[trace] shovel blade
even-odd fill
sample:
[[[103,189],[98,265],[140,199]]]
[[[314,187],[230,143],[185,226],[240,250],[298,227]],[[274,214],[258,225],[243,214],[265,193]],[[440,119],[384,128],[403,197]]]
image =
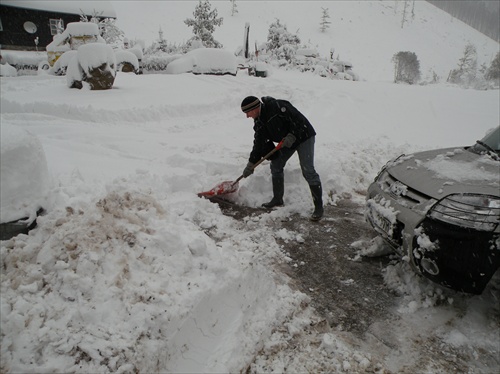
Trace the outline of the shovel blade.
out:
[[[238,183],[233,181],[224,181],[216,186],[210,190],[205,192],[198,193],[199,198],[200,197],[208,197],[232,193],[237,191],[238,187]]]

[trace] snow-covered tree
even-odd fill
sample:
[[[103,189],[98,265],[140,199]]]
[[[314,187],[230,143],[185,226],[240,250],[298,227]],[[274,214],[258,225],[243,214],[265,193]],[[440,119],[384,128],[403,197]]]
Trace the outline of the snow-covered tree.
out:
[[[102,18],[102,12],[98,13],[98,12],[94,10],[89,20],[86,14],[81,10],[80,18],[80,22],[89,22],[96,23],[99,27],[100,33],[106,43],[112,45],[121,44],[124,36],[124,32],[119,28],[115,24],[116,20],[112,18]]]
[[[107,44],[114,45],[121,44],[124,36],[124,32],[116,26],[116,20],[112,18],[105,18],[99,22],[99,26],[101,31],[101,35]]]
[[[193,28],[194,37],[190,39],[189,44],[191,44],[195,41],[200,41],[205,47],[214,48],[222,48],[221,44],[213,38],[213,32],[215,31],[215,27],[221,25],[223,21],[222,17],[218,17],[217,9],[211,10],[211,3],[207,0],[203,2],[200,0],[193,13],[194,19],[187,19],[183,22],[188,26]]]
[[[158,44],[158,49],[162,51],[163,52],[167,52],[168,50],[168,44],[166,39],[165,39],[163,35],[163,31],[160,26],[159,31],[159,36],[157,46]]]
[[[397,83],[403,82],[405,83],[412,84],[417,83],[420,79],[421,74],[420,69],[420,64],[418,59],[415,53],[406,51],[406,52],[401,51],[393,56],[393,61],[395,64],[395,75],[394,82]]]
[[[463,56],[459,60],[458,67],[450,72],[448,79],[449,82],[457,84],[469,86],[474,83],[477,75],[477,53],[476,48],[472,43],[468,43],[464,49]]]
[[[280,23],[279,19],[275,19],[277,20],[270,25],[267,40],[267,48],[273,55],[279,59],[284,59],[288,61],[291,61],[300,43],[300,40],[298,36],[291,33],[287,30],[287,26]]]
[[[495,57],[491,63],[490,67],[486,69],[485,76],[486,80],[494,80],[499,81],[500,79],[500,52],[498,52]]]
[[[230,0],[231,4],[231,16],[233,16],[237,13],[238,13],[236,2],[236,0]]]
[[[330,26],[331,22],[329,20],[330,17],[328,8],[321,8],[322,10],[322,14],[321,18],[320,27],[321,32],[325,32]]]

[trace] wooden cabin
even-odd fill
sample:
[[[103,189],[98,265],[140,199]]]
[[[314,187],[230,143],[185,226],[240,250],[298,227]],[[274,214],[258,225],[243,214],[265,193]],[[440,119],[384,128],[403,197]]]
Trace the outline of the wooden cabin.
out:
[[[53,41],[53,37],[65,29],[68,23],[79,22],[82,14],[86,15],[89,20],[94,14],[101,18],[116,18],[116,14],[110,1],[69,1],[3,0],[0,4],[0,49],[5,50],[43,51]]]

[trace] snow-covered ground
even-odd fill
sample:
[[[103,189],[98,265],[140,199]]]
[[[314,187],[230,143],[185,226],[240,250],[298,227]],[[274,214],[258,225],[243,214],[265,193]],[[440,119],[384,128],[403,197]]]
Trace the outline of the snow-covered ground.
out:
[[[377,357],[377,346],[363,345],[347,332],[318,332],[314,342],[304,333],[315,319],[313,309],[304,310],[308,297],[288,285],[288,279],[274,265],[289,261],[285,248],[277,244],[276,237],[303,240],[300,232],[272,232],[269,222],[295,214],[306,221],[313,204],[295,156],[287,165],[285,207],[241,222],[223,215],[218,206],[196,195],[223,181],[237,179],[246,164],[252,143],[252,123],[238,108],[246,95],[268,95],[289,100],[310,119],[318,134],[316,141],[316,168],[323,181],[325,202],[333,204],[344,195],[362,203],[362,193],[386,161],[403,152],[472,144],[500,122],[499,91],[466,90],[444,84],[421,86],[393,85],[384,73],[374,80],[375,71],[356,69],[365,82],[334,81],[306,74],[276,70],[267,78],[254,78],[241,71],[236,76],[152,75],[117,74],[113,89],[105,91],[68,89],[65,78],[46,75],[1,78],[1,136],[12,126],[37,136],[43,147],[50,179],[44,202],[47,214],[38,218],[38,229],[1,243],[1,371],[14,373],[93,372],[240,372],[248,367],[257,372],[409,371],[419,354],[396,348],[403,345],[389,329],[379,332],[394,344],[395,351]],[[440,343],[475,358],[464,371],[492,373],[498,370],[498,361],[482,359],[499,355],[498,282],[480,297],[449,293],[418,278],[401,264],[388,267],[384,275],[388,287],[403,295],[397,312],[402,317],[390,325],[402,337],[418,340],[418,331],[433,329]],[[271,185],[268,164],[261,165],[251,177],[243,180],[233,200],[255,208],[271,197]],[[453,66],[463,50],[449,29],[428,19],[426,29],[442,28],[451,45],[457,44]],[[300,351],[280,354],[291,337],[304,343]],[[490,41],[462,26],[458,39],[465,33],[490,46]],[[366,6],[388,8],[388,2],[374,2]],[[239,2],[242,17],[243,8],[258,2]],[[366,67],[373,58],[369,53],[362,58]],[[443,366],[435,365],[426,371],[443,371]],[[372,53],[378,49],[368,41]]]
[[[2,242],[2,367],[9,372],[101,371],[126,371],[136,368],[142,372],[164,371],[179,372],[237,371],[247,366],[269,335],[294,313],[305,296],[289,288],[284,276],[277,274],[271,263],[286,261],[286,248],[280,248],[266,222],[295,213],[306,219],[313,205],[295,157],[287,166],[285,208],[242,223],[223,215],[217,206],[195,194],[239,176],[246,163],[252,143],[252,123],[239,111],[240,100],[248,94],[268,94],[289,99],[310,118],[317,131],[316,165],[324,183],[325,199],[332,204],[341,195],[365,189],[385,162],[400,153],[438,146],[467,145],[481,137],[498,122],[498,91],[473,91],[444,86],[409,87],[382,83],[333,81],[297,73],[276,71],[269,79],[255,78],[242,73],[237,76],[151,75],[138,76],[118,73],[113,89],[105,91],[67,89],[65,77],[46,76],[1,78],[2,132],[6,124],[34,133],[43,145],[52,182],[46,205],[48,215],[38,218],[38,228],[28,235]],[[490,326],[493,303],[490,294],[471,298],[456,295],[461,300],[473,300],[472,308],[488,307],[444,334],[443,339],[461,336],[459,343],[489,350],[498,349],[498,326]],[[256,207],[271,196],[269,168],[264,164],[250,177],[244,180],[234,198],[239,203]],[[394,284],[410,293],[403,310],[429,307],[441,319],[449,310],[433,304],[434,297],[418,292],[418,279],[394,273]],[[300,331],[302,319],[288,321]],[[300,233],[290,233],[290,237],[300,238]]]

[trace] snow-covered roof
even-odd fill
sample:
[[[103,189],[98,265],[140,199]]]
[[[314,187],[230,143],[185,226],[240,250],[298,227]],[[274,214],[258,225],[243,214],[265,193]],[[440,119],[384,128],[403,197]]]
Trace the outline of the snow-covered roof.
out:
[[[25,0],[10,0],[2,1],[1,5],[23,8],[57,12],[73,14],[81,14],[82,10],[86,15],[93,15],[94,11],[103,17],[111,17],[116,18],[116,13],[112,5],[111,1],[47,1]]]

